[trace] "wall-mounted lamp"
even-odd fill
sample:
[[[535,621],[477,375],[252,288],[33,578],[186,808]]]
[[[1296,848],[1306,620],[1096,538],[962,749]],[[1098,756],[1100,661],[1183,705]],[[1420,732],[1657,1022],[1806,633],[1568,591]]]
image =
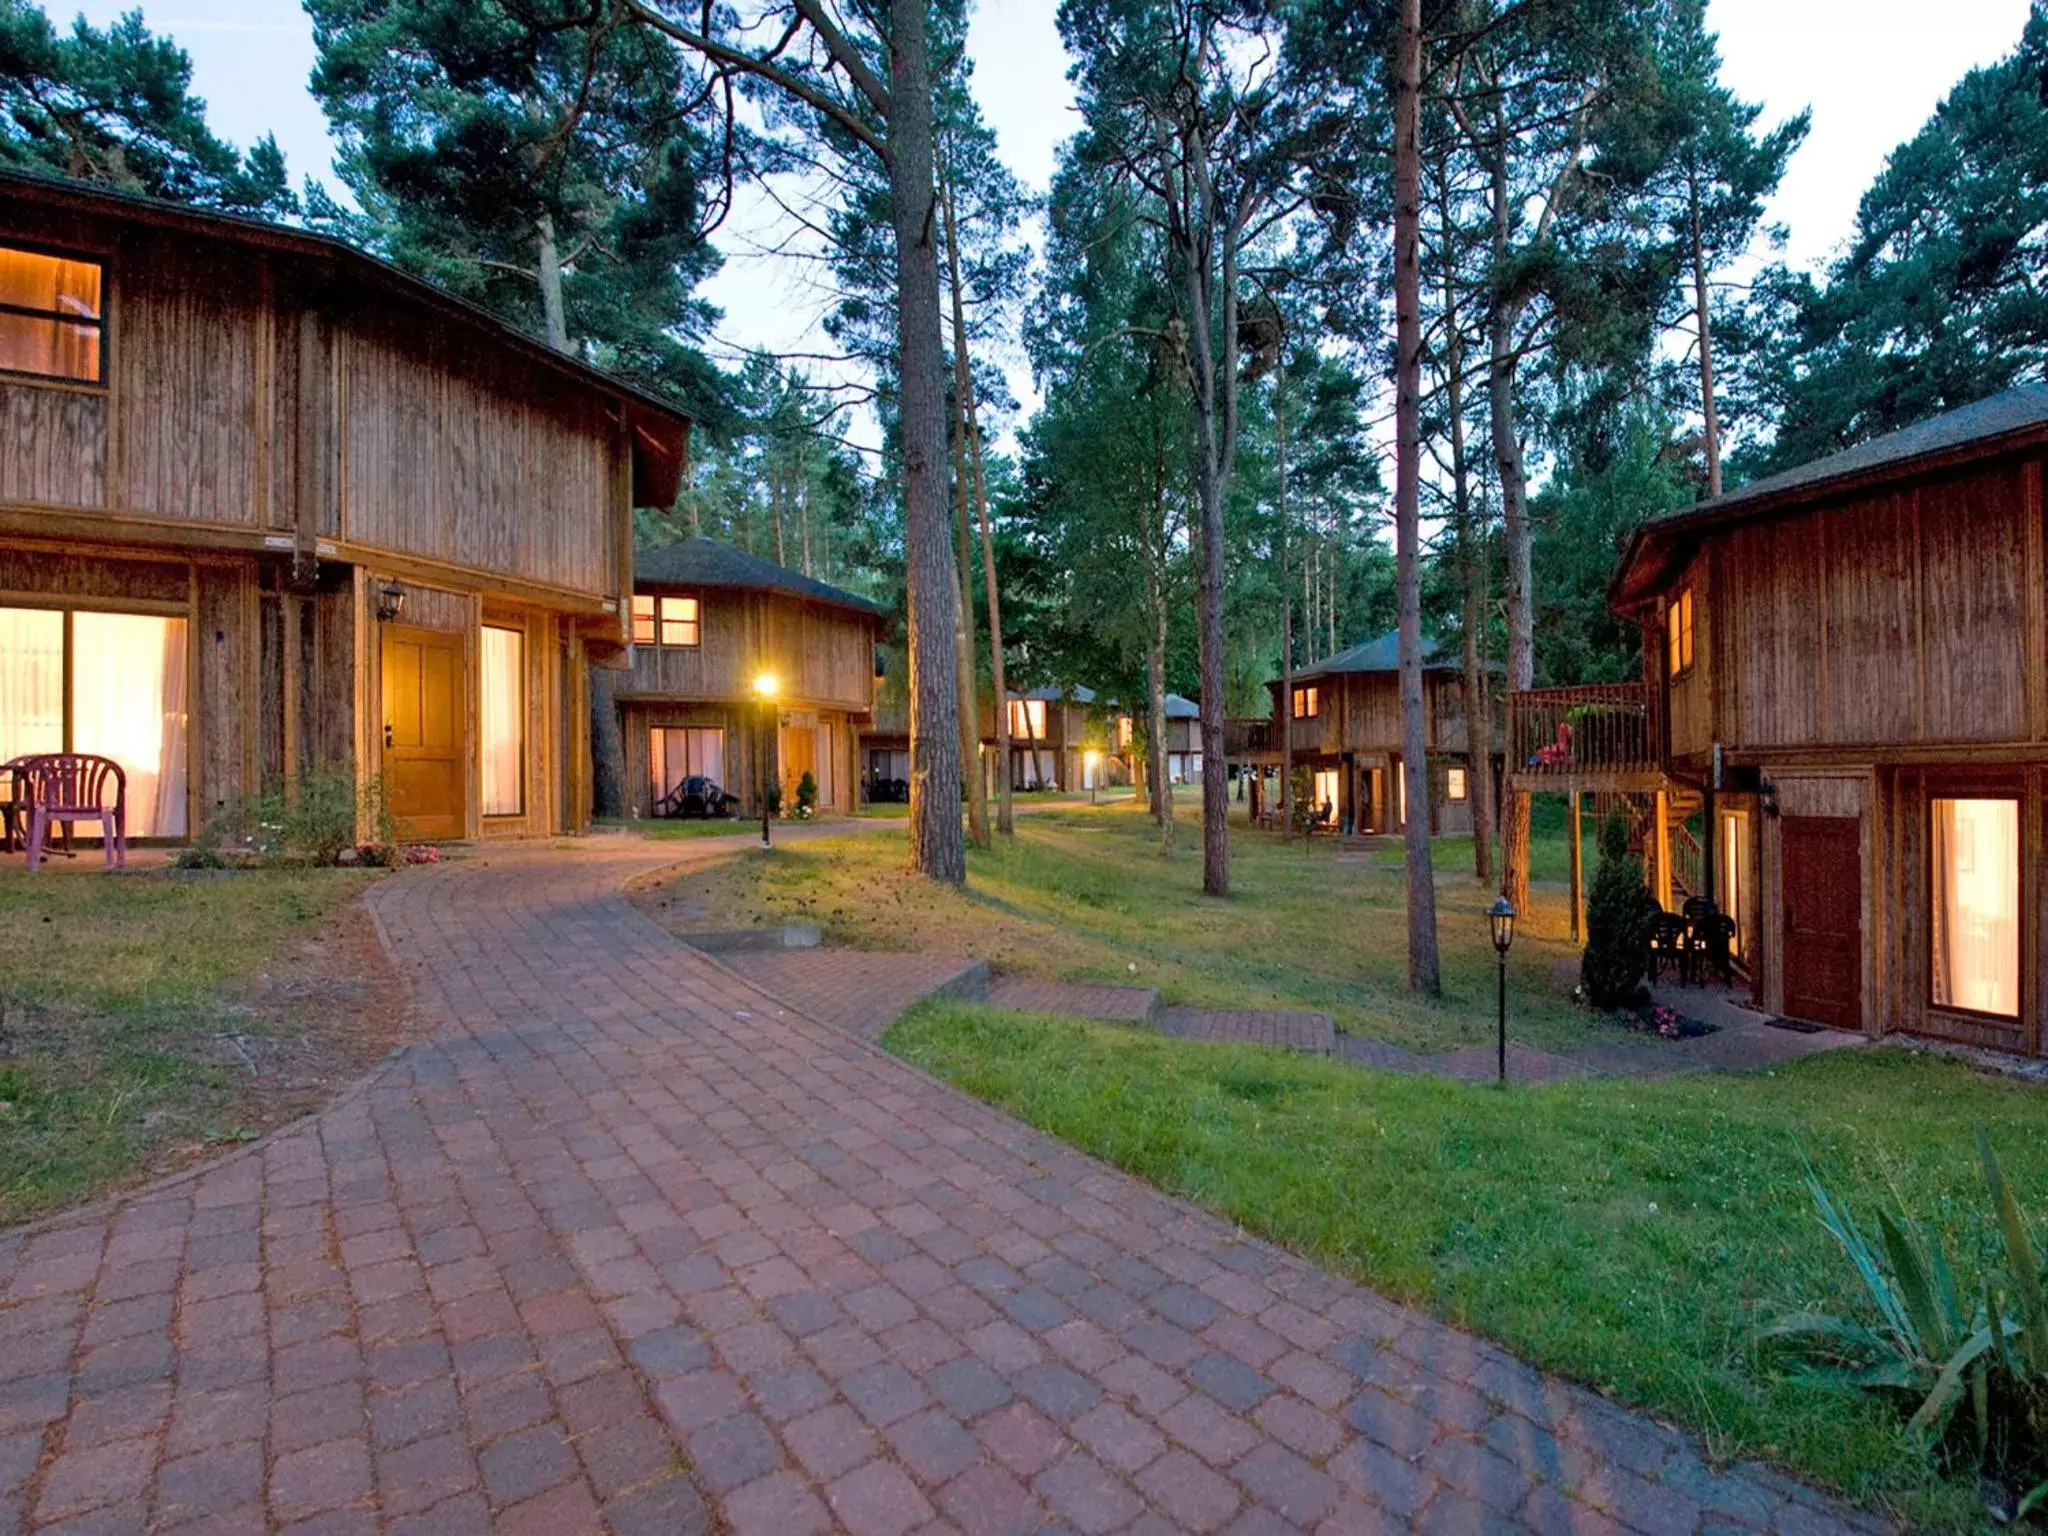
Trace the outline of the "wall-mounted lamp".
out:
[[[407,593],[395,576],[377,590],[376,614],[381,623],[394,623],[402,616],[406,603]]]
[[[1758,786],[1759,799],[1765,815],[1776,818],[1780,815],[1778,795],[1778,787],[1769,780],[1760,780]]]

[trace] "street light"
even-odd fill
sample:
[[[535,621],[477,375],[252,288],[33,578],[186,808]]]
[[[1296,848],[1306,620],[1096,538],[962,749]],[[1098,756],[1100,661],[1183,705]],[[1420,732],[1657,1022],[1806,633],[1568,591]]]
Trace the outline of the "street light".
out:
[[[1507,1079],[1506,1056],[1507,1028],[1507,956],[1513,940],[1516,911],[1506,896],[1502,894],[1488,911],[1492,940],[1498,960],[1498,1081],[1505,1086]]]
[[[764,731],[761,763],[760,788],[762,815],[762,843],[764,850],[771,848],[770,825],[770,806],[768,788],[770,781],[770,758],[772,751],[772,736]],[[763,671],[753,681],[753,692],[762,701],[770,732],[774,721],[773,708],[780,686],[774,673]]]
[[[1102,759],[1101,751],[1090,749],[1083,754],[1090,789],[1091,805],[1097,804],[1097,792],[1099,781],[1099,769]]]

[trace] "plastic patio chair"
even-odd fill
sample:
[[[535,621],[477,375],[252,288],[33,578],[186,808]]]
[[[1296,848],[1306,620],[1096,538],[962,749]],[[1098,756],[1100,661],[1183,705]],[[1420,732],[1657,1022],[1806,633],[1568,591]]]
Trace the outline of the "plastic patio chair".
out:
[[[26,787],[28,832],[27,867],[39,867],[53,822],[68,830],[78,822],[96,822],[100,825],[106,864],[110,869],[126,866],[125,771],[111,758],[88,754],[49,754],[19,760],[12,766]]]

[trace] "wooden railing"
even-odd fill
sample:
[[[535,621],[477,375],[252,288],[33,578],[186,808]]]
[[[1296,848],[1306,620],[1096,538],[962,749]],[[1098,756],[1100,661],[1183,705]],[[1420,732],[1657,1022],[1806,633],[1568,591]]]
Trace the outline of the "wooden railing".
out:
[[[1508,770],[1519,779],[1585,779],[1604,774],[1650,774],[1661,770],[1662,734],[1655,694],[1643,684],[1614,684],[1511,692],[1509,701]]]

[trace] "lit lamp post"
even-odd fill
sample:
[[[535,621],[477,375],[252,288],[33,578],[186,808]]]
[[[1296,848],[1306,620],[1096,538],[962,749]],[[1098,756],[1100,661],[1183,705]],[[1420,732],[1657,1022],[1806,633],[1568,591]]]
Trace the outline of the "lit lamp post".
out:
[[[1084,758],[1090,790],[1091,805],[1097,804],[1097,793],[1099,782],[1099,773],[1102,755],[1098,750],[1090,749],[1085,752]]]
[[[1498,1081],[1504,1085],[1507,1080],[1506,1057],[1507,1031],[1507,956],[1513,940],[1516,911],[1504,894],[1496,900],[1489,913],[1492,941],[1498,960]]]
[[[771,847],[769,786],[770,782],[770,762],[772,737],[764,731],[760,785],[762,820],[762,843],[764,850]],[[753,692],[762,701],[769,731],[773,729],[775,700],[779,690],[778,678],[771,672],[763,672],[753,680]]]

